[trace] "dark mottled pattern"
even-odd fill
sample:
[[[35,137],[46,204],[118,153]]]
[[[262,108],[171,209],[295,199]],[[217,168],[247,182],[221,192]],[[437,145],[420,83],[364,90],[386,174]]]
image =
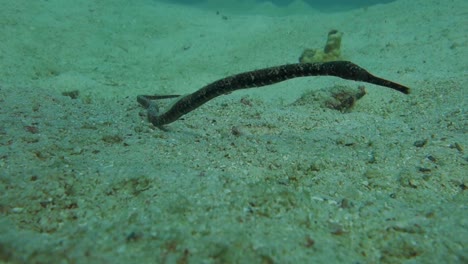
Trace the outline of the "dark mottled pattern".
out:
[[[312,76],[334,76],[349,80],[365,82],[390,88],[406,94],[409,94],[409,88],[399,84],[374,76],[364,69],[353,63],[346,61],[334,61],[336,62],[318,63],[304,63],[290,64],[256,70],[238,74],[221,79],[210,84],[189,95],[184,96],[173,104],[167,111],[160,113],[155,101],[153,100],[176,97],[178,96],[155,96],[141,95],[137,97],[138,102],[148,109],[148,118],[151,123],[157,127],[174,122],[182,116],[192,111],[215,97],[232,92],[237,90],[256,87],[260,87],[299,77]]]

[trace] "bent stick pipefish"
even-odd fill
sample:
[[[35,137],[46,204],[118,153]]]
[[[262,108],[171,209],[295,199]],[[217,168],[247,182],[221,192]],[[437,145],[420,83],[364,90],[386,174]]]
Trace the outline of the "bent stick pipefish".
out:
[[[171,123],[177,120],[182,116],[194,110],[210,100],[221,95],[230,93],[237,90],[265,86],[300,77],[315,76],[334,76],[344,79],[369,83],[390,88],[405,94],[409,94],[410,88],[402,85],[373,75],[361,67],[349,61],[332,61],[334,62],[316,63],[301,63],[289,64],[250,71],[230,76],[211,83],[192,93],[184,96],[176,95],[141,95],[137,96],[137,100],[141,105],[147,109],[148,120],[155,126],[161,129],[163,125]],[[156,100],[181,97],[165,111],[160,113],[159,108],[155,101]]]

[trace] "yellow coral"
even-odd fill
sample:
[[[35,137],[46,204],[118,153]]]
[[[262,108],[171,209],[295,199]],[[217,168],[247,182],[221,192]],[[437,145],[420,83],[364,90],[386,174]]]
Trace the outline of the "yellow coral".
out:
[[[341,41],[343,33],[336,30],[331,30],[328,34],[327,42],[323,50],[313,49],[305,49],[299,59],[299,62],[302,63],[325,62],[341,60]]]

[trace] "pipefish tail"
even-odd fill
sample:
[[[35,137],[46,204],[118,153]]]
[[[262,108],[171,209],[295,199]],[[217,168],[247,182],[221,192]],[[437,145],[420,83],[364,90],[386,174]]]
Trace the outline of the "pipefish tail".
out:
[[[369,83],[393,89],[405,94],[410,94],[410,88],[402,85],[373,75],[361,67],[349,61],[333,61],[322,63],[301,63],[289,64],[255,70],[233,75],[213,82],[190,94],[184,96],[176,95],[141,95],[137,96],[137,100],[141,105],[147,109],[148,119],[153,125],[160,128],[164,125],[169,124],[177,120],[182,116],[196,109],[212,99],[221,95],[230,93],[237,90],[257,87],[261,87],[300,77],[315,76],[334,76],[344,79]],[[160,112],[155,100],[181,97],[164,112]]]

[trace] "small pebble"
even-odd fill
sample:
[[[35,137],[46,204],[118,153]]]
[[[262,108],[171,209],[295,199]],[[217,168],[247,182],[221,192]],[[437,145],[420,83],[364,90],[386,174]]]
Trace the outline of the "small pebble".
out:
[[[24,208],[19,207],[15,207],[10,210],[14,213],[22,213],[24,209]]]
[[[428,140],[426,139],[422,140],[419,140],[415,141],[413,145],[416,147],[423,147],[427,144]]]

